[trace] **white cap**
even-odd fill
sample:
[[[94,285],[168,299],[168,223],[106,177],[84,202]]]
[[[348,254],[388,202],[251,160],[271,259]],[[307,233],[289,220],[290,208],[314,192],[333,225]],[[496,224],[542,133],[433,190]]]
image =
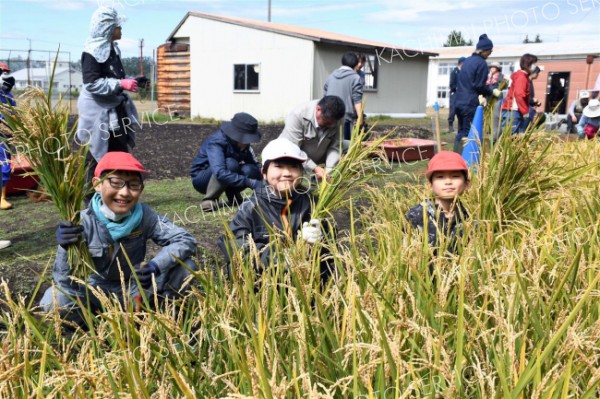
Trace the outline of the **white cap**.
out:
[[[265,163],[269,161],[285,158],[289,158],[304,162],[308,159],[307,155],[295,144],[284,138],[278,138],[268,143],[264,148],[262,152],[262,162]]]
[[[585,90],[581,90],[579,95],[580,99],[590,98],[588,97],[590,97],[589,92]]]

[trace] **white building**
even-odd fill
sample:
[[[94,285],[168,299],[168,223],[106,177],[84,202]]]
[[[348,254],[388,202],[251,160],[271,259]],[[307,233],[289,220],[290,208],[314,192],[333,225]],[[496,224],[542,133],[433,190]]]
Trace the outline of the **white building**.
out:
[[[535,96],[542,102],[541,111],[550,112],[558,106],[558,114],[565,114],[565,109],[577,96],[579,91],[592,88],[600,70],[600,42],[562,43],[545,42],[513,45],[494,45],[493,52],[486,62],[498,62],[502,65],[505,77],[509,79],[511,73],[519,69],[519,61],[521,56],[526,53],[535,54],[538,58],[537,66],[544,67],[538,79],[534,81]],[[466,47],[443,47],[430,50],[440,54],[436,57],[431,57],[429,64],[429,74],[427,92],[427,105],[431,106],[437,101],[441,106],[448,107],[449,78],[450,73],[457,64],[458,58],[471,56],[475,49],[474,45]]]
[[[53,62],[47,62],[45,67],[41,68],[26,68],[16,71],[11,74],[15,79],[15,89],[22,90],[28,86],[28,81],[31,86],[40,87],[45,90],[49,88],[53,65]],[[57,62],[53,83],[53,88],[61,92],[67,92],[73,90],[81,91],[83,82],[82,77],[82,73],[72,68],[69,68],[68,62]]]
[[[167,44],[160,46],[158,54],[158,91],[160,108],[170,107],[192,115],[227,120],[240,111],[248,112],[261,121],[282,120],[296,105],[323,96],[323,84],[328,75],[341,65],[342,54],[350,50],[367,55],[365,99],[367,114],[419,114],[425,112],[428,58],[434,54],[308,28],[194,12],[188,12],[169,37]]]

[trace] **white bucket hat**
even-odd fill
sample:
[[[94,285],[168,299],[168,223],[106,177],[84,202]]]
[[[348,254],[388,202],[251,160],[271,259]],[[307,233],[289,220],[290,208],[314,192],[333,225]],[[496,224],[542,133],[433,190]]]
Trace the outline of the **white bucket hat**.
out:
[[[593,118],[600,117],[600,100],[596,99],[592,99],[584,109],[582,114],[589,118]]]
[[[285,158],[289,158],[297,160],[304,163],[308,158],[305,152],[304,152],[295,144],[286,139],[278,138],[268,143],[264,148],[261,155],[263,164],[269,161]]]

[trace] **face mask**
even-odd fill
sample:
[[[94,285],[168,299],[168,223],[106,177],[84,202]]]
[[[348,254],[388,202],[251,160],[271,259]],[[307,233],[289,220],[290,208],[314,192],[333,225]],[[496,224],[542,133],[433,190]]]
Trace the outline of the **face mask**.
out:
[[[131,212],[127,212],[126,214],[120,214],[118,215],[113,212],[109,207],[104,204],[102,204],[100,208],[101,213],[108,219],[114,222],[118,222],[130,215],[131,215]]]

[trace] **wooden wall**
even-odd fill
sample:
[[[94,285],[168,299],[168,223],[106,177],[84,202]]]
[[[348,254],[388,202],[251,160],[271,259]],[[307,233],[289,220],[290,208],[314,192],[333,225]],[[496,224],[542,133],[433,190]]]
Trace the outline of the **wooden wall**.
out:
[[[166,43],[158,47],[157,58],[157,86],[158,108],[170,113],[176,112],[182,116],[190,116],[191,96],[190,73],[190,45],[185,43]]]

